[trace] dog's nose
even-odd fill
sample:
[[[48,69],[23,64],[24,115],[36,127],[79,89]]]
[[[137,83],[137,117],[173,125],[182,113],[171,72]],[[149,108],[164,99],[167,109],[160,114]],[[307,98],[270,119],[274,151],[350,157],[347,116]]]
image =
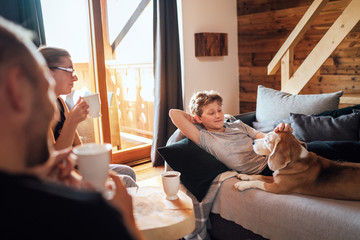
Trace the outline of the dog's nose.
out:
[[[253,138],[252,143],[253,146],[255,144],[255,140]]]

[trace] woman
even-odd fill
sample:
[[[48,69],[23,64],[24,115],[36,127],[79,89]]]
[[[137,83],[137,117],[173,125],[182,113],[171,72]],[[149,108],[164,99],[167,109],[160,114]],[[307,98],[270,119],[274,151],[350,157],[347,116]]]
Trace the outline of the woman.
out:
[[[80,97],[74,106],[69,110],[67,106],[60,96],[70,94],[74,85],[74,82],[78,80],[77,76],[73,67],[70,53],[64,49],[51,47],[43,47],[38,50],[44,57],[50,70],[52,76],[55,80],[55,93],[57,97],[57,108],[58,106],[60,116],[57,117],[58,120],[55,126],[51,131],[55,149],[57,150],[64,149],[68,147],[80,145],[82,142],[76,129],[77,129],[78,124],[86,119],[89,112],[89,105]],[[117,164],[110,164],[110,168],[121,175],[122,179],[127,187],[137,186],[136,182],[136,176],[134,170],[128,166]]]

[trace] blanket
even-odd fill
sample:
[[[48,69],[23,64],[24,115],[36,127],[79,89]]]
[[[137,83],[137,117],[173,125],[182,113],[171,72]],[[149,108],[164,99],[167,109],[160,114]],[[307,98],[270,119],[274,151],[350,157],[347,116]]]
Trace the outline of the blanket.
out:
[[[209,223],[209,215],[213,205],[213,203],[222,184],[225,180],[236,176],[238,172],[234,171],[228,171],[220,174],[214,179],[207,193],[200,203],[195,196],[191,192],[187,191],[186,194],[192,199],[194,208],[196,223],[196,227],[194,231],[190,234],[184,237],[185,239],[190,240],[211,240],[207,232],[207,228],[210,228]]]

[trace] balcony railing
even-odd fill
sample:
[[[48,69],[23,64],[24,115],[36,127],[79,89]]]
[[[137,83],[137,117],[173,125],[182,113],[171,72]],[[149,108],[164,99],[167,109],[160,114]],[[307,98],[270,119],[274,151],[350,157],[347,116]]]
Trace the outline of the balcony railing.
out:
[[[153,128],[153,115],[154,89],[153,64],[119,64],[114,61],[106,61],[106,82],[107,84],[111,139],[112,144],[116,150],[121,150],[127,148],[151,143]],[[81,91],[95,89],[91,76],[88,63],[74,63],[79,80],[76,84],[76,90]],[[87,124],[83,123],[78,130],[84,142],[88,142],[95,141],[96,131],[96,125],[91,122]]]

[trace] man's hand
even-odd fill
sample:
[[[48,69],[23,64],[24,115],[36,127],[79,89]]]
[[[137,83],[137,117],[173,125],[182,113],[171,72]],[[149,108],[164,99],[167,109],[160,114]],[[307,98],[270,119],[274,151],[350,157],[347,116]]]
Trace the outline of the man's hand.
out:
[[[59,151],[53,151],[48,161],[41,165],[27,169],[26,173],[37,177],[45,181],[49,181],[54,182],[61,183],[71,187],[80,188],[81,186],[81,180],[74,170],[74,165],[72,160],[70,156],[72,149],[67,147],[66,149]]]
[[[282,123],[280,123],[274,130],[275,134],[277,132],[288,132],[292,133],[293,131],[293,130],[290,124]]]
[[[132,198],[130,194],[127,191],[124,185],[119,177],[113,172],[111,171],[109,172],[110,176],[114,182],[116,187],[116,191],[114,197],[110,200],[108,201],[120,212],[121,212],[126,219],[133,219],[133,211]]]
[[[124,218],[124,221],[128,229],[135,239],[141,240],[145,240],[143,236],[139,230],[136,225],[135,220],[133,213],[133,209],[132,198],[130,194],[127,191],[120,178],[114,173],[110,172],[110,176],[113,180],[115,182],[116,188],[116,192],[114,197],[110,200],[108,200],[112,206],[113,206],[121,213]]]

